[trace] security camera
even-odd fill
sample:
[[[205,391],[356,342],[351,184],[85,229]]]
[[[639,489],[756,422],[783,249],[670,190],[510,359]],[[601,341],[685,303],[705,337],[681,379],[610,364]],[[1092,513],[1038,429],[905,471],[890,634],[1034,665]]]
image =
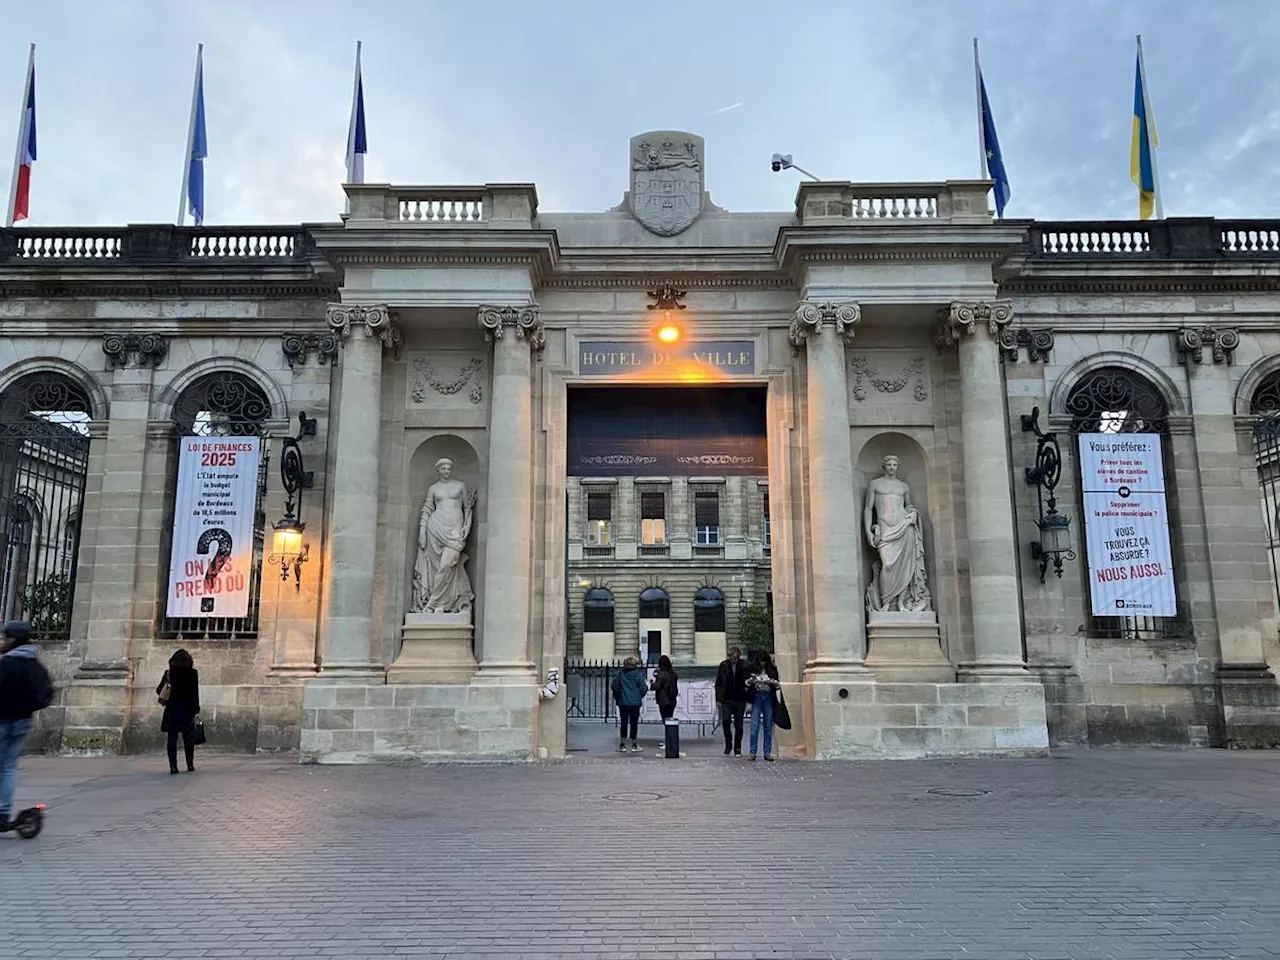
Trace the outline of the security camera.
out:
[[[789,169],[792,165],[792,159],[791,155],[782,155],[774,152],[771,162],[771,168],[773,172],[779,172],[784,169]]]

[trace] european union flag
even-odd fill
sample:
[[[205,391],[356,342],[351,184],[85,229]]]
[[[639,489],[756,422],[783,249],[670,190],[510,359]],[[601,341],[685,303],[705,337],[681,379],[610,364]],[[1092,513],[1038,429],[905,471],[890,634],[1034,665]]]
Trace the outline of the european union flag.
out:
[[[994,192],[998,217],[1003,217],[1003,212],[1011,196],[1011,188],[1004,164],[996,130],[983,79],[979,70],[979,84],[981,100],[983,142],[987,171],[990,178],[995,182]]]
[[[207,139],[203,90],[202,55],[199,54],[196,79],[196,92],[191,129],[188,181],[188,190],[189,212],[192,216],[196,226],[202,225],[204,213],[204,191],[203,162],[207,157]]]

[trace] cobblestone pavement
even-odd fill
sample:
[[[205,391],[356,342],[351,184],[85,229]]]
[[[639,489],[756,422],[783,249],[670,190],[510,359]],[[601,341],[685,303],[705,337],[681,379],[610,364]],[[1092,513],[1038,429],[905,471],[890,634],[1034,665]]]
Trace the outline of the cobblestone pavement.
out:
[[[373,768],[300,767],[284,759],[205,757],[197,774],[170,777],[162,758],[26,760],[18,799],[50,803],[47,832],[33,842],[0,836],[0,955],[6,960],[88,958],[179,958],[588,957],[714,960],[721,958],[1159,958],[1280,957],[1280,753],[1077,751],[1046,760],[843,764],[585,760],[540,765]]]

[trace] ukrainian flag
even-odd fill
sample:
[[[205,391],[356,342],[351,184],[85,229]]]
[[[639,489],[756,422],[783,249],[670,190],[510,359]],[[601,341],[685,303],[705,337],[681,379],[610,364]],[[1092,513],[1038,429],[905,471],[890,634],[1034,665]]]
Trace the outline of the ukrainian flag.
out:
[[[1131,179],[1139,190],[1139,217],[1144,220],[1152,217],[1155,210],[1157,189],[1153,151],[1158,145],[1158,138],[1147,100],[1145,79],[1140,48],[1139,48],[1136,70],[1130,166]]]

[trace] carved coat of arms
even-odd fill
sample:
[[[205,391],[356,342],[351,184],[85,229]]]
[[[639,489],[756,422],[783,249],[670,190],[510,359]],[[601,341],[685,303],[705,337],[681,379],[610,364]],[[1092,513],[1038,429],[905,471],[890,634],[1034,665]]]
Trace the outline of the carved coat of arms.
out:
[[[654,131],[632,137],[630,143],[630,160],[631,174],[629,200],[632,214],[650,232],[666,237],[677,235],[694,223],[702,209],[704,182],[703,169],[704,139],[693,134],[677,131]]]

